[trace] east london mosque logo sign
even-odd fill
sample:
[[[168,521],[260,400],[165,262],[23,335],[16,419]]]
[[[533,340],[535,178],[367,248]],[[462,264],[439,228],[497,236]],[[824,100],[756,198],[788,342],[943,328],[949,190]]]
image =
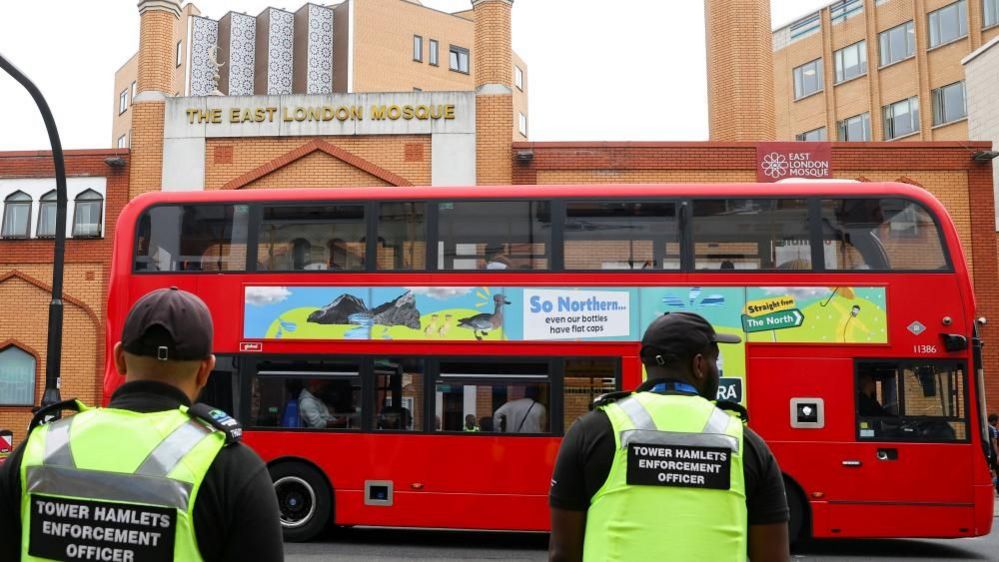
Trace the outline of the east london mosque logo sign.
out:
[[[757,182],[775,182],[779,180],[791,178],[810,178],[814,179],[831,177],[831,148],[829,143],[817,142],[785,142],[781,143],[761,143],[757,145]]]

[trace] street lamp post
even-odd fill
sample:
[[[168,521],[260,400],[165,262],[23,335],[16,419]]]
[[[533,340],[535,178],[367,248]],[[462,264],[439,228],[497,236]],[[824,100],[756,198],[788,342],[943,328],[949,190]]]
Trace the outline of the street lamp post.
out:
[[[57,201],[53,261],[52,293],[49,309],[46,366],[46,383],[41,405],[43,407],[60,402],[60,382],[63,312],[63,280],[67,201],[65,165],[61,143],[54,118],[46,101],[37,87],[20,71],[4,57],[0,53],[0,67],[27,90],[37,105],[45,124],[49,138],[55,168]],[[54,412],[54,417],[58,417],[59,412]]]

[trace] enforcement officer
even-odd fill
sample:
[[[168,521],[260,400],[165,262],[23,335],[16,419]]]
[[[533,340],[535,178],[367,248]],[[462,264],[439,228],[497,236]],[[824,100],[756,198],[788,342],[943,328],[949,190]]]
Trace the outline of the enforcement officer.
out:
[[[112,395],[109,408],[89,408],[71,400],[38,411],[29,436],[0,471],[0,560],[89,560],[106,562],[283,560],[283,549],[277,502],[266,466],[256,454],[239,443],[240,425],[222,411],[203,404],[190,405],[208,381],[216,360],[211,349],[213,329],[209,310],[196,295],[173,288],[151,292],[137,301],[126,319],[121,340],[114,347],[114,364],[126,382]],[[56,408],[79,410],[77,414],[37,427],[37,423]]]
[[[753,562],[789,561],[788,510],[781,473],[769,448],[738,416],[720,408],[742,409],[736,404],[714,403],[719,385],[718,344],[741,342],[739,336],[717,333],[707,321],[693,313],[667,313],[653,321],[642,338],[641,358],[649,378],[634,392],[617,392],[597,400],[595,410],[582,417],[569,429],[558,454],[550,492],[551,519],[550,556],[551,561],[658,560],[745,560],[748,554]]]

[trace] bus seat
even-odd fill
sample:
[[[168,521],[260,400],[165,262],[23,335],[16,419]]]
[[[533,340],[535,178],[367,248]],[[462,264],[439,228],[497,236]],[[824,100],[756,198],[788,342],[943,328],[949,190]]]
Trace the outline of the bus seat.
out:
[[[299,410],[299,406],[296,398],[292,397],[287,402],[283,410],[281,418],[281,426],[288,428],[298,428],[303,426]]]

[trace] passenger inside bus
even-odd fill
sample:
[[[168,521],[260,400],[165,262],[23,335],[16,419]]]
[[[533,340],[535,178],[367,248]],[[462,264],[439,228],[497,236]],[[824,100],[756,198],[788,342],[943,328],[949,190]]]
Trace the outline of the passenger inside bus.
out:
[[[513,263],[506,253],[504,249],[503,245],[497,244],[495,245],[487,245],[484,254],[485,259],[484,264],[484,269],[491,270],[504,270],[513,268]]]
[[[508,401],[495,411],[493,417],[493,427],[504,433],[542,433],[547,431],[547,407],[539,401],[540,395],[540,387],[533,385],[527,385],[525,389],[523,398]]]
[[[861,416],[868,417],[885,417],[894,415],[884,408],[877,398],[877,392],[878,386],[875,380],[871,374],[863,371],[858,377],[858,387],[857,402],[858,412]]]
[[[350,384],[345,381],[332,381],[324,379],[315,378],[307,380],[298,397],[299,413],[306,427],[317,428],[345,428],[352,427],[351,416],[340,407],[344,390],[348,393],[346,400],[350,400]],[[333,404],[332,412],[329,404]]]
[[[404,430],[411,429],[411,416],[409,411],[406,407],[385,406],[378,415],[377,426],[378,429],[397,430]]]

